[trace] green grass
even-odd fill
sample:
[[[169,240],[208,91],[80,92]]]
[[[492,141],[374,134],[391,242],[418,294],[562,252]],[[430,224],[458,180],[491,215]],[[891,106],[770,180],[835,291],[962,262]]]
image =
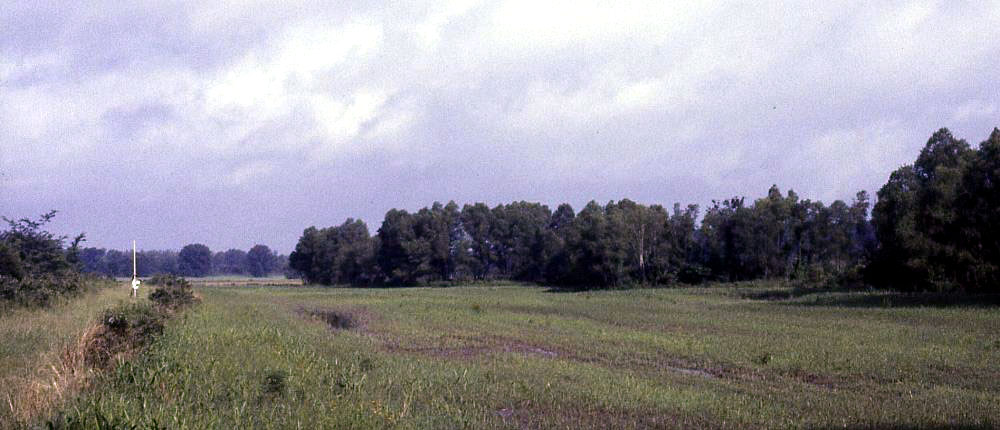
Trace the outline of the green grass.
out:
[[[0,429],[48,412],[50,408],[66,394],[72,395],[80,375],[67,375],[73,372],[72,363],[67,363],[66,354],[74,348],[85,331],[96,324],[97,314],[117,301],[127,299],[128,293],[125,288],[104,289],[72,299],[62,299],[54,306],[43,309],[27,308],[5,309],[0,312]]]
[[[850,292],[807,295],[779,301],[751,300],[780,288],[752,284],[727,288],[697,288],[559,293],[532,287],[490,287],[379,289],[265,288],[199,288],[204,302],[168,324],[165,334],[144,355],[99,377],[91,391],[64,409],[57,422],[89,427],[104,423],[175,428],[466,428],[501,427],[562,428],[597,427],[737,428],[870,427],[937,428],[960,426],[985,429],[1000,423],[1000,309],[993,307],[888,307],[857,300]],[[354,327],[334,330],[329,322]]]

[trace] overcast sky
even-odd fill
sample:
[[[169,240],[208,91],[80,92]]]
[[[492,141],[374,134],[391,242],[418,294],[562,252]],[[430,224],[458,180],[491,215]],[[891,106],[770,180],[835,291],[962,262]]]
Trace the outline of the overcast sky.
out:
[[[629,198],[646,203],[701,203],[738,195],[760,197],[773,182],[813,200],[851,199],[857,190],[876,191],[895,168],[912,161],[933,131],[944,126],[976,146],[1000,121],[1000,1],[707,2],[439,1],[424,2],[204,2],[3,2],[0,21],[0,214],[10,217],[34,216],[50,209],[61,210],[52,228],[60,233],[86,232],[90,246],[125,248],[135,238],[143,249],[175,248],[197,241],[219,250],[262,243],[288,253],[305,227],[337,225],[350,216],[365,219],[374,233],[388,208],[417,209],[436,201],[501,203],[518,200],[573,204]]]

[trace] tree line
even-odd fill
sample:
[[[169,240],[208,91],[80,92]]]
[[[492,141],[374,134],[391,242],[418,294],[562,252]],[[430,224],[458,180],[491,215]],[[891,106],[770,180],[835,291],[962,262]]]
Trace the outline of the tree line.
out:
[[[197,243],[184,246],[180,251],[168,250],[146,250],[137,252],[136,269],[139,275],[144,277],[159,274],[166,274],[191,277],[200,277],[212,275],[235,275],[260,277],[276,274],[283,274],[287,266],[287,256],[277,254],[265,245],[255,245],[247,251],[232,249],[213,253],[206,245]],[[132,275],[132,257],[131,250],[120,250],[89,247],[78,250],[78,257],[81,270],[86,273],[95,273],[115,277],[127,277]]]
[[[778,278],[825,286],[870,285],[908,290],[964,291],[981,292],[997,291],[1000,255],[997,228],[1000,223],[1000,131],[995,130],[977,151],[942,128],[930,138],[914,164],[900,167],[880,190],[873,209],[868,192],[860,191],[850,203],[838,200],[828,205],[771,187],[766,196],[749,202],[742,196],[714,202],[701,215],[699,205],[643,205],[627,199],[600,204],[593,200],[578,212],[565,203],[553,210],[544,204],[520,201],[501,205],[437,203],[412,213],[398,209],[389,210],[374,236],[362,220],[349,219],[339,226],[305,229],[289,259],[289,266],[311,284],[396,285],[495,279],[508,279],[580,288],[599,288],[629,285],[657,285]]]
[[[507,279],[586,288],[646,284],[696,283],[710,280],[731,281],[775,277],[805,276],[817,272],[840,272],[859,264],[875,238],[867,219],[869,200],[863,191],[851,205],[838,201],[829,206],[817,201],[801,200],[791,191],[784,195],[773,186],[767,196],[747,205],[742,197],[713,203],[699,223],[699,206],[675,204],[671,211],[659,205],[643,205],[627,199],[602,205],[592,201],[577,213],[569,204],[559,205],[554,212],[543,204],[520,201],[491,208],[482,203],[464,205],[435,203],[412,214],[404,210],[391,209],[373,237],[362,220],[349,219],[341,226],[306,229],[289,258],[290,267],[300,272],[307,282],[326,284],[375,284],[408,285],[430,282]]]

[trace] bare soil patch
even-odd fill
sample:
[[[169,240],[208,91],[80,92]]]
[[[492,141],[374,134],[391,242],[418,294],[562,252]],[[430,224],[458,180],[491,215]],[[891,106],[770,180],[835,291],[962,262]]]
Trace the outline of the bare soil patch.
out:
[[[296,308],[296,313],[304,318],[324,322],[331,330],[357,330],[367,333],[367,327],[372,318],[371,313],[362,308],[345,308],[347,309],[323,307],[317,308],[300,307]]]

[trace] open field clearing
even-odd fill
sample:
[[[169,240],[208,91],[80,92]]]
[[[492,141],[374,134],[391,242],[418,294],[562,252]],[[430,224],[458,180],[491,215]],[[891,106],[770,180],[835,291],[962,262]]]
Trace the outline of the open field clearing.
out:
[[[87,375],[80,374],[81,368],[75,356],[79,340],[87,330],[96,326],[96,318],[102,310],[128,297],[125,288],[106,289],[61,303],[46,309],[9,309],[0,314],[0,420],[0,429],[41,414],[46,414],[53,405],[66,397],[71,397]]]
[[[256,287],[265,286],[300,286],[304,283],[299,279],[289,279],[282,277],[262,277],[258,278],[235,276],[211,276],[213,277],[189,278],[189,280],[194,286],[205,287],[240,286],[252,286]]]
[[[892,307],[892,296],[874,305],[848,294],[827,294],[772,301],[745,298],[780,296],[784,290],[762,284],[755,286],[560,293],[534,287],[491,287],[380,289],[265,288],[200,288],[204,302],[171,323],[151,350],[114,371],[100,376],[91,390],[64,409],[57,422],[87,426],[103,423],[176,428],[478,428],[487,427],[568,428],[693,428],[883,428],[992,428],[1000,415],[1000,311],[995,307]]]

